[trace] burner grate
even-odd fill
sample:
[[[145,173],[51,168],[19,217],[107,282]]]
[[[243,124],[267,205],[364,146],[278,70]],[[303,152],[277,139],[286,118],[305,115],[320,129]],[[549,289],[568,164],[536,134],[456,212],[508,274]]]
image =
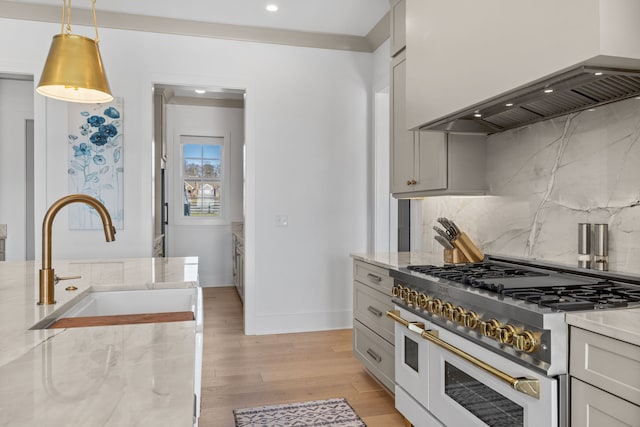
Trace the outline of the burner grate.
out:
[[[513,299],[522,300],[539,305],[541,307],[547,307],[561,311],[568,311],[626,307],[631,303],[640,301],[640,290],[631,285],[624,285],[607,282],[601,282],[593,285],[582,285],[542,288],[512,289],[503,290],[501,294],[512,297]]]
[[[572,311],[627,307],[631,304],[640,302],[640,285],[624,282],[615,282],[608,279],[597,281],[592,278],[554,273],[550,274],[532,269],[488,263],[488,262],[471,264],[438,266],[434,265],[418,265],[408,266],[409,270],[458,283],[512,297],[515,300],[520,300],[559,311]]]

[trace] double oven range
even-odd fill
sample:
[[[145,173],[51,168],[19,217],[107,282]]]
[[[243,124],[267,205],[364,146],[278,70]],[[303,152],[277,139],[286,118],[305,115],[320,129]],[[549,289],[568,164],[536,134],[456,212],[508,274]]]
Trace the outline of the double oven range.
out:
[[[640,279],[604,272],[559,266],[488,255],[482,263],[438,266],[412,266],[390,271],[394,281],[393,293],[395,309],[386,314],[395,322],[395,337],[396,407],[415,426],[560,426],[569,426],[568,399],[568,328],[565,318],[566,312],[640,307]]]

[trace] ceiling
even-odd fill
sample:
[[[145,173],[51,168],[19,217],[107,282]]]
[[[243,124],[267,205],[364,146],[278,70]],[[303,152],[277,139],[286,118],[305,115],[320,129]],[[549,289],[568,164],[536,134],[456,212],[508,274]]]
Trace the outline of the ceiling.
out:
[[[173,18],[196,21],[313,32],[366,36],[369,32],[389,10],[389,0],[181,0],[177,1],[163,0],[143,1],[121,0],[101,0],[96,2],[99,23],[101,10],[105,11],[148,16]],[[62,7],[63,0],[11,0],[15,3],[36,4]],[[91,9],[91,0],[74,0],[71,8]],[[276,4],[280,9],[276,12],[265,11],[266,4]]]

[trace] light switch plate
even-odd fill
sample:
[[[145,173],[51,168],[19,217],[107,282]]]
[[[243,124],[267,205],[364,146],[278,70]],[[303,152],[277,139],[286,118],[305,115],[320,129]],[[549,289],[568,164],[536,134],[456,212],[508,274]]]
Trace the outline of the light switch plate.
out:
[[[280,227],[287,227],[288,225],[288,216],[286,215],[276,215],[276,225]]]

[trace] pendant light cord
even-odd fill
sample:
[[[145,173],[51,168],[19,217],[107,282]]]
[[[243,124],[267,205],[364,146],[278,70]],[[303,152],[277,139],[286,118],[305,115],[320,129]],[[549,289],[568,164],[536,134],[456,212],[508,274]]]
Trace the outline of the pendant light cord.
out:
[[[71,0],[63,0],[63,4],[61,22],[61,33],[65,33],[65,18],[66,20],[66,33],[71,35]],[[95,32],[95,40],[96,44],[99,43],[99,38],[97,22],[96,10],[95,6],[96,0],[92,0],[92,9],[93,21]]]
[[[96,34],[95,39],[96,44],[100,43],[99,42],[98,28],[97,24],[96,11],[95,6],[96,0],[92,0],[92,9],[94,25],[95,33]],[[68,0],[70,1],[72,0]]]

